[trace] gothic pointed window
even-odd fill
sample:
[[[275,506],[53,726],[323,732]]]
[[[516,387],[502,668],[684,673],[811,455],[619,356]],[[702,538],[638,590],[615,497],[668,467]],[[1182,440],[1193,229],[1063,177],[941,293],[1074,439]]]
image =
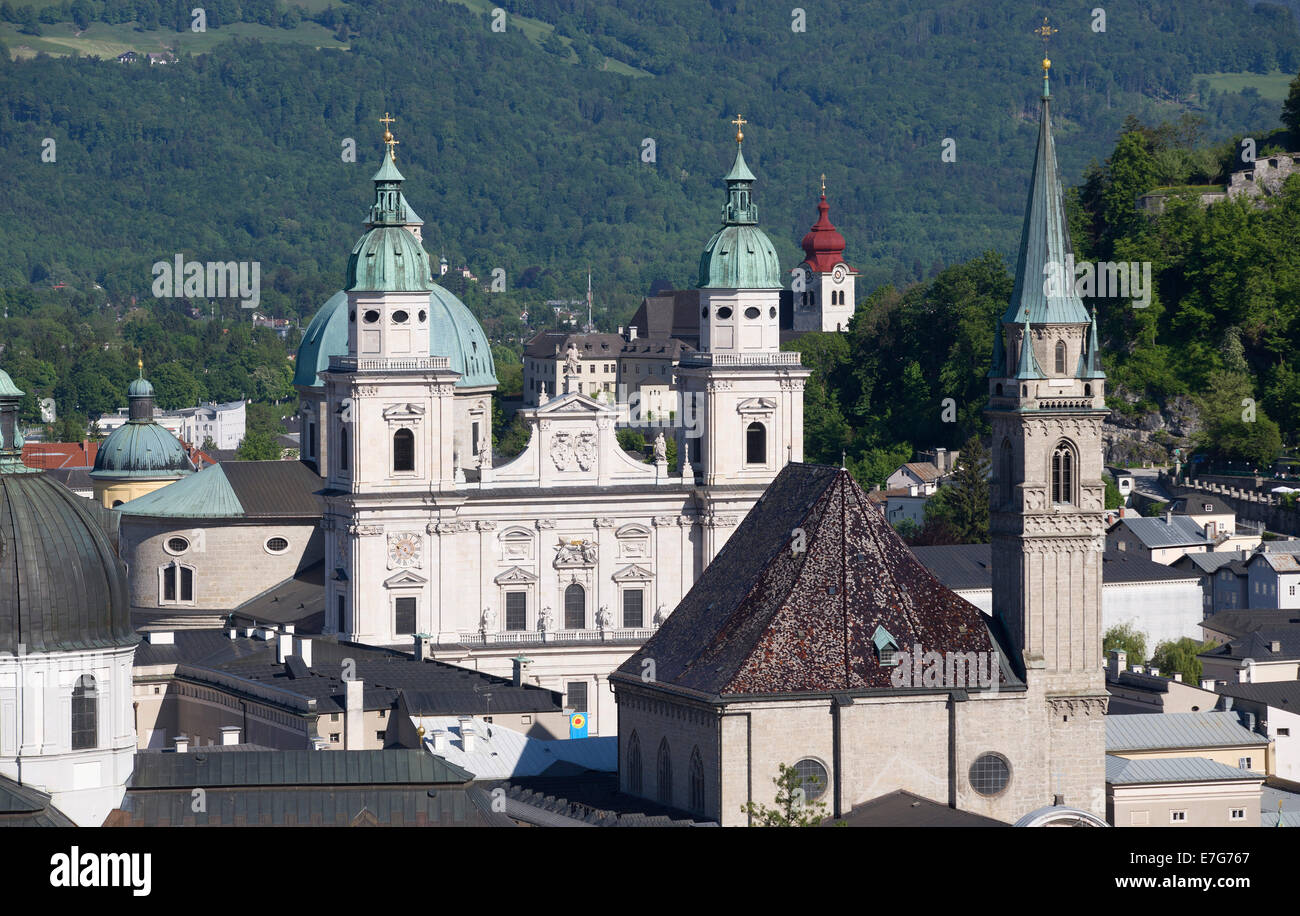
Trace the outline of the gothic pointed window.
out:
[[[666,805],[671,805],[673,796],[672,773],[672,761],[668,741],[664,737],[659,746],[657,760],[657,797],[659,802]]]
[[[639,795],[642,791],[642,759],[639,738],[634,730],[629,738],[628,751],[628,772],[627,786],[629,793]]]
[[[585,629],[585,589],[580,585],[575,583],[567,587],[564,594],[565,612],[565,629],[572,630]]]
[[[692,752],[689,767],[690,799],[691,810],[698,812],[703,812],[705,807],[705,779],[702,758],[697,745]]]
[[[1055,371],[1057,375],[1065,375],[1066,371],[1066,344],[1062,341],[1057,341],[1055,349]]]
[[[1051,497],[1053,503],[1074,504],[1075,470],[1075,454],[1069,443],[1063,441],[1052,451],[1051,466]]]
[[[746,432],[746,464],[766,464],[766,430],[762,423],[756,421],[748,425]]]
[[[414,447],[414,435],[410,429],[402,428],[395,433],[393,439],[393,471],[413,471],[415,466]]]
[[[97,747],[97,691],[95,678],[90,675],[82,675],[78,680],[72,695],[71,718],[71,750],[91,749]]]

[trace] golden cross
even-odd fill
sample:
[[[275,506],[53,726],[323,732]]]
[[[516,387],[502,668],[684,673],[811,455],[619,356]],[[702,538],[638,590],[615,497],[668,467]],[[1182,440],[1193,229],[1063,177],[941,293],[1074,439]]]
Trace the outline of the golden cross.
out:
[[[395,119],[390,117],[387,111],[384,117],[377,120],[386,126],[383,137],[383,141],[388,147],[390,157],[395,163],[395,151],[394,146],[401,142],[395,139],[389,128],[390,124],[395,122]]]
[[[1033,30],[1034,34],[1041,36],[1044,42],[1045,49],[1048,40],[1051,35],[1056,34],[1059,30],[1050,27],[1048,23],[1048,17],[1044,17],[1042,26]]]
[[[737,114],[736,118],[731,121],[737,128],[736,141],[739,145],[743,140],[743,133],[741,128],[744,124],[748,123],[741,115]]]

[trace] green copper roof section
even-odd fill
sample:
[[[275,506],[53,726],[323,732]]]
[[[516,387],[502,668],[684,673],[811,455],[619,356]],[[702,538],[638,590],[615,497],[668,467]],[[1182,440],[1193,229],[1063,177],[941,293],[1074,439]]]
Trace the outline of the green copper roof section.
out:
[[[1050,124],[1050,100],[1046,93],[1042,99],[1038,142],[1023,225],[1013,294],[1003,317],[1003,323],[1018,322],[1027,309],[1032,324],[1086,324],[1090,318],[1073,286],[1073,277],[1064,277],[1066,258],[1072,250]],[[1045,284],[1049,276],[1048,268],[1053,266],[1062,279],[1060,295],[1048,296]]]
[[[375,197],[367,222],[368,230],[354,247],[348,262],[346,289],[384,292],[423,291],[432,289],[431,270],[427,255],[414,235],[403,227],[411,223],[401,188],[402,177],[389,153],[385,153],[380,168],[374,175]]]
[[[727,188],[727,202],[723,226],[710,240],[701,256],[698,286],[702,288],[727,289],[781,289],[779,261],[772,242],[757,225],[758,211],[752,195],[752,186],[755,178],[748,168],[738,143],[736,157],[731,170],[724,178]]]
[[[0,369],[0,474],[29,474],[38,473],[40,469],[28,468],[22,461],[22,449],[24,442],[18,418],[19,401],[24,396],[24,392],[17,388],[8,374]],[[0,554],[3,554],[3,542],[0,542]]]
[[[247,514],[219,463],[124,504],[117,510],[124,515],[155,517],[199,518],[242,518]]]
[[[393,158],[386,150],[382,157],[381,165],[377,171],[372,177],[372,181],[378,183],[382,182],[387,183],[392,182],[399,183],[404,181],[404,177],[397,168]]]
[[[1100,363],[1095,307],[1091,314],[1086,353],[1081,354],[1079,370],[1077,376],[1083,379],[1102,379],[1106,377]]]
[[[155,479],[161,477],[191,475],[193,467],[180,442],[172,433],[156,423],[131,420],[114,430],[99,447],[91,477],[95,479]]]
[[[1037,361],[1033,351],[1031,326],[1026,312],[1016,374],[1012,377],[1018,380],[1041,379],[1045,377]]]
[[[1007,374],[1006,369],[1006,355],[1004,339],[1004,330],[1001,322],[995,320],[994,349],[992,363],[987,376],[994,378],[1005,378]]]
[[[13,397],[20,398],[24,396],[24,392],[17,388],[11,377],[4,371],[0,369],[0,396]]]
[[[304,334],[295,358],[295,371],[293,382],[294,386],[323,387],[323,382],[316,374],[327,369],[330,356],[347,356],[348,350],[347,293],[341,290],[329,298],[313,318]]]

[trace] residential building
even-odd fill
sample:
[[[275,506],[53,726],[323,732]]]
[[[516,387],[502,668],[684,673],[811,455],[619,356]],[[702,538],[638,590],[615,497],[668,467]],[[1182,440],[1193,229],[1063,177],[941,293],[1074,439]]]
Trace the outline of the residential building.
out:
[[[1180,757],[1153,759],[1137,759],[1108,755],[1106,763],[1107,819],[1115,827],[1259,827],[1261,822],[1260,802],[1264,776],[1253,771],[1240,769],[1201,757]]]
[[[1110,698],[1107,715],[1166,713],[1182,713],[1211,711],[1219,707],[1222,699],[1213,689],[1183,682],[1181,674],[1163,675],[1156,669],[1145,669],[1141,666],[1128,666],[1126,652],[1122,650],[1110,650],[1106,674],[1106,685]]]
[[[1228,683],[1217,688],[1222,695],[1233,702],[1235,709],[1253,716],[1258,724],[1259,730],[1269,736],[1271,756],[1267,771],[1269,775],[1300,784],[1300,680],[1263,683]]]
[[[1295,680],[1300,678],[1300,627],[1291,623],[1272,626],[1263,626],[1232,639],[1200,655],[1204,678],[1230,683],[1258,683]]]
[[[1269,608],[1300,611],[1300,541],[1283,542],[1267,542],[1249,558],[1246,564],[1247,574],[1247,599],[1249,608]]]
[[[1126,515],[1116,520],[1106,532],[1107,548],[1138,553],[1153,562],[1170,565],[1186,554],[1213,551],[1214,541],[1206,536],[1204,528],[1195,520],[1186,516],[1176,516],[1168,510],[1162,518],[1149,518]]]

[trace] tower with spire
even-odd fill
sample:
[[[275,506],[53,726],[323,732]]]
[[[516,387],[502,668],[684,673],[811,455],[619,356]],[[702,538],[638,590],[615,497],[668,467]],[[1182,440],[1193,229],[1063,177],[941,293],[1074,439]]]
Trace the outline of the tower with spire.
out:
[[[827,199],[824,173],[821,177],[821,195],[818,205],[819,217],[801,242],[806,258],[793,272],[792,288],[793,300],[793,329],[797,332],[828,331],[845,331],[854,312],[856,271],[844,261],[845,239],[829,220],[829,205]]]
[[[993,477],[990,495],[993,613],[1009,638],[1012,662],[1021,665],[1029,689],[1042,692],[1051,792],[1065,795],[1066,804],[1104,812],[1104,715],[1107,703],[1102,670],[1101,596],[1103,547],[1102,425],[1107,415],[1094,316],[1086,310],[1064,265],[1074,262],[1051,131],[1050,61],[1044,58],[1039,132],[1011,302],[997,323],[987,413],[992,427]]]
[[[704,421],[700,436],[679,427],[690,471],[705,486],[750,484],[764,488],[787,463],[802,461],[803,433],[802,390],[810,371],[802,367],[798,353],[780,351],[779,325],[781,273],[774,245],[758,225],[758,210],[754,197],[755,178],[743,156],[743,117],[735,117],[737,149],[731,169],[724,177],[726,196],[722,225],[705,246],[699,269],[700,351],[684,357],[678,371],[683,389]]]

